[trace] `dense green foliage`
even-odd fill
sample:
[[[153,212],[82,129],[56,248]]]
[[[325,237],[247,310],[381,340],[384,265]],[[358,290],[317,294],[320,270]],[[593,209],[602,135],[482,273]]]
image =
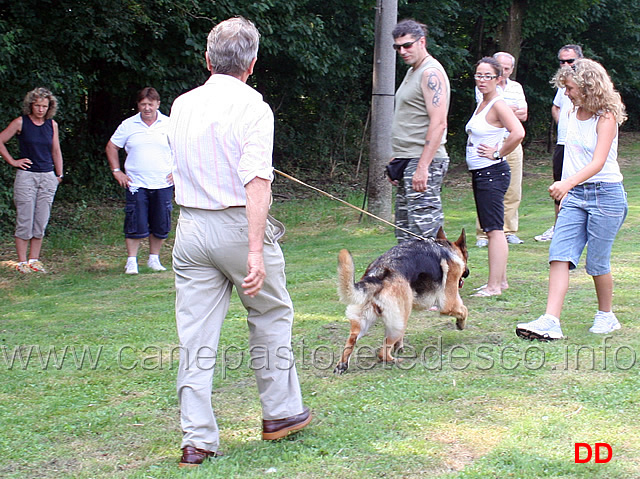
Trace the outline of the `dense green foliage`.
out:
[[[104,146],[119,122],[134,112],[135,92],[147,84],[156,87],[162,96],[162,111],[168,114],[173,98],[207,80],[204,56],[207,33],[216,22],[240,13],[254,21],[262,33],[260,58],[251,81],[273,107],[277,117],[275,166],[308,178],[357,183],[354,172],[363,173],[367,162],[367,121],[370,102],[375,0],[290,0],[232,0],[115,0],[103,3],[90,0],[22,0],[18,2],[1,2],[0,16],[0,128],[19,114],[23,95],[36,86],[47,86],[61,100],[57,120],[60,124],[66,180],[58,195],[70,200],[119,194],[106,166]],[[629,127],[637,128],[640,52],[636,49],[640,28],[634,20],[640,12],[640,0],[501,0],[497,1],[453,0],[434,2],[400,0],[399,17],[416,17],[430,26],[429,50],[444,64],[452,80],[452,105],[450,117],[450,152],[455,161],[462,159],[463,128],[473,106],[471,69],[478,57],[500,50],[499,37],[513,3],[524,3],[526,14],[522,22],[517,79],[523,84],[530,104],[530,118],[526,125],[530,139],[548,131],[550,102],[553,94],[548,82],[556,66],[555,54],[562,44],[572,42],[583,44],[586,54],[607,66],[631,111]],[[11,194],[13,171],[5,165],[0,168],[0,226],[12,222]],[[397,80],[401,79],[406,67],[399,60]],[[335,176],[338,171],[349,176]]]

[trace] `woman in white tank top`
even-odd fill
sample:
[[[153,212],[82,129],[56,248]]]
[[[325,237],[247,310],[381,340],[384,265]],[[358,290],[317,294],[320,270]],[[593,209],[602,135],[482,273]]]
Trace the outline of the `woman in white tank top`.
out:
[[[489,277],[486,285],[480,287],[472,296],[485,297],[499,295],[508,287],[506,270],[508,255],[508,245],[503,231],[504,221],[504,196],[510,181],[510,169],[504,158],[518,146],[524,137],[524,127],[496,90],[502,73],[501,65],[494,58],[484,57],[477,63],[474,76],[478,90],[482,93],[483,97],[465,128],[468,135],[466,151],[466,161],[472,176],[472,184],[478,217],[482,229],[487,233],[488,241]],[[505,131],[509,131],[509,136],[505,139]]]
[[[586,272],[593,277],[598,302],[591,333],[607,334],[622,327],[612,311],[613,285],[610,264],[610,255],[614,240],[626,216],[628,208],[620,170],[617,160],[618,127],[626,118],[625,108],[605,69],[599,63],[586,59],[579,59],[569,68],[560,68],[552,81],[557,87],[566,87],[565,93],[573,102],[574,108],[569,116],[564,156],[562,179],[549,186],[550,197],[562,202],[549,251],[550,272],[546,312],[536,320],[517,325],[516,334],[526,339],[551,340],[564,338],[559,320],[569,283],[569,270],[576,268],[583,251],[587,247]]]

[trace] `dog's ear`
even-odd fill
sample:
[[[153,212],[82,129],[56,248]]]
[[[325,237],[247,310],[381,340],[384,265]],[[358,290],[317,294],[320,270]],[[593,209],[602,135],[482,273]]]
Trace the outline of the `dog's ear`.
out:
[[[440,226],[436,236],[436,239],[443,240],[447,240],[445,233],[442,226]]]
[[[466,249],[466,235],[464,227],[461,232],[461,234],[457,241],[454,243],[462,250]]]

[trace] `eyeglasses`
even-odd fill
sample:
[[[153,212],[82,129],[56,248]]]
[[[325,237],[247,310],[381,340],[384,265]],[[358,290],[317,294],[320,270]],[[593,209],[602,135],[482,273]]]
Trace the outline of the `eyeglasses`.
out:
[[[475,80],[490,80],[494,79],[498,77],[498,75],[480,74],[475,74],[474,77]]]
[[[561,59],[560,58],[559,63],[562,64],[569,63],[567,64],[572,64],[577,60],[574,58],[572,59],[563,60]]]
[[[411,42],[407,42],[403,44],[395,44],[394,42],[393,46],[394,50],[398,51],[402,48],[406,49],[405,50],[411,47],[414,43],[418,41],[421,37]]]

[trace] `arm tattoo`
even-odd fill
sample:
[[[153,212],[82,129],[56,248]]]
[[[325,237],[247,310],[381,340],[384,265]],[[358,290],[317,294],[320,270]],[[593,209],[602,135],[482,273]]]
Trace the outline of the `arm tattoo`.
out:
[[[442,98],[443,90],[442,82],[441,82],[436,73],[432,72],[428,74],[427,83],[428,88],[433,91],[432,105],[435,107],[439,107]]]

